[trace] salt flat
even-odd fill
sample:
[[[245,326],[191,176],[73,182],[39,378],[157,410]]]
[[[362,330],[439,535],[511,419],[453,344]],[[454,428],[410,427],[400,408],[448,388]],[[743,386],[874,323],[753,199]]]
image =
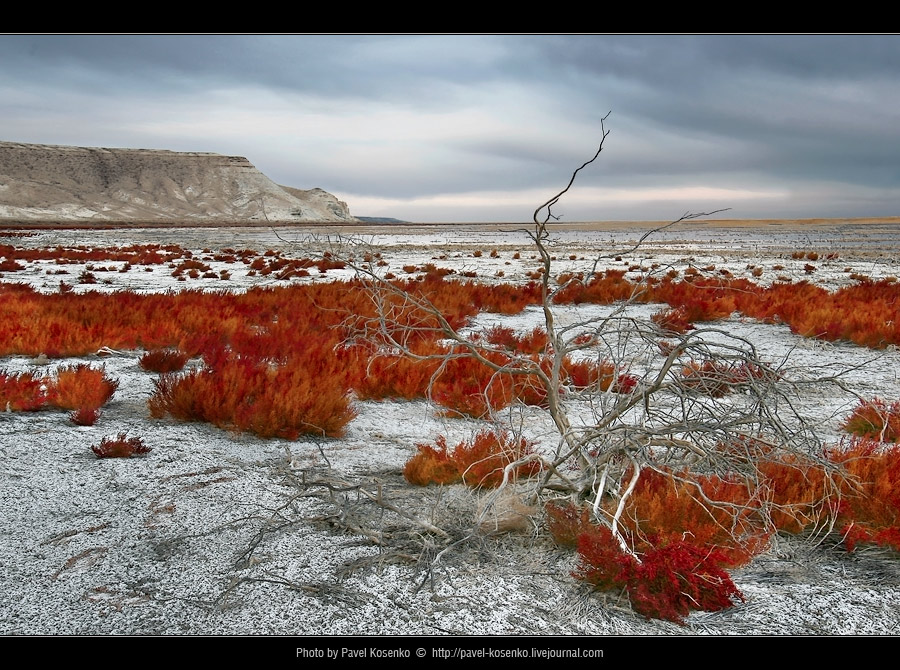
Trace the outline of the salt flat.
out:
[[[747,601],[725,612],[692,614],[686,626],[644,619],[571,578],[574,556],[555,547],[540,526],[531,533],[480,538],[463,546],[428,573],[423,565],[389,562],[385,549],[329,525],[330,504],[316,496],[299,496],[298,479],[326,476],[350,483],[377,478],[391,495],[461,531],[472,520],[479,496],[461,487],[410,489],[398,473],[419,443],[445,434],[450,441],[470,436],[479,422],[443,417],[425,402],[355,402],[358,415],[341,440],[264,440],[199,424],[150,419],[146,405],[154,376],[138,368],[139,351],[64,360],[101,365],[121,384],[95,427],[75,427],[62,412],[0,413],[0,512],[5,520],[0,538],[0,634],[333,634],[406,635],[807,634],[897,634],[900,630],[900,564],[869,550],[848,555],[832,544],[782,538],[734,578]],[[624,269],[630,279],[693,266],[712,276],[723,271],[760,282],[810,280],[830,288],[852,284],[852,272],[879,279],[900,274],[900,224],[855,224],[736,226],[693,224],[665,230],[631,251],[646,227],[562,226],[554,230],[555,272],[577,271],[602,256],[597,267]],[[524,227],[511,226],[275,228],[44,230],[2,242],[26,246],[105,246],[164,241],[202,253],[223,248],[279,249],[296,256],[358,253],[375,247],[398,275],[403,265],[433,263],[489,281],[524,282],[537,263]],[[860,396],[900,399],[900,351],[873,351],[843,343],[823,343],[794,336],[785,325],[765,325],[734,315],[716,326],[754,341],[765,360],[777,361],[803,379],[843,370],[842,382]],[[231,278],[178,281],[165,265],[142,271],[96,273],[100,284],[74,285],[74,290],[236,290],[284,283],[224,262],[208,261],[214,272],[230,270]],[[802,385],[798,406],[820,425],[824,439],[838,439],[838,423],[857,401],[836,385]],[[142,437],[154,450],[143,458],[96,460],[89,447],[105,436],[125,432]],[[88,268],[66,264],[67,275],[47,274],[60,268],[42,260],[1,278],[51,292]],[[540,409],[521,407],[509,414],[539,444],[553,441],[553,429]],[[610,308],[586,305],[560,307],[559,320],[581,321]],[[543,323],[536,308],[501,321],[524,331]],[[38,367],[30,357],[16,356],[0,360],[0,367],[14,373]],[[293,281],[332,281],[352,278],[347,268]],[[818,253],[813,273],[804,269],[810,260],[791,256],[797,251]],[[499,323],[499,315],[481,314],[471,328]],[[635,318],[646,318],[657,306],[632,307]],[[342,504],[363,504],[350,495]]]

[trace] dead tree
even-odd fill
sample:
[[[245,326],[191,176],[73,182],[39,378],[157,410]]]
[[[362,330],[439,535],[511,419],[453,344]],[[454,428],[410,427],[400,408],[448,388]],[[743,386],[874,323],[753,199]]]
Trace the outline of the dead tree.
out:
[[[760,485],[758,463],[777,454],[811,458],[822,449],[815,430],[794,406],[795,391],[784,361],[765,361],[752,342],[714,324],[674,333],[636,314],[645,297],[646,285],[636,285],[631,295],[590,315],[561,322],[556,296],[576,281],[585,284],[602,275],[602,260],[636,250],[654,231],[716,212],[690,213],[641,237],[631,250],[616,249],[588,261],[585,273],[560,284],[553,280],[552,223],[557,218],[553,211],[581,172],[599,157],[608,134],[603,117],[601,142],[593,157],[575,170],[566,187],[535,210],[529,236],[541,261],[540,304],[548,344],[540,356],[517,355],[488,344],[485,339],[452,324],[430,300],[386,279],[376,266],[360,262],[354,265],[372,300],[376,317],[353,320],[354,335],[370,343],[376,355],[401,355],[414,360],[434,360],[443,365],[458,357],[470,358],[491,369],[498,384],[502,378],[523,378],[540,389],[545,399],[543,407],[556,432],[555,448],[540,453],[544,473],[529,486],[529,503],[562,497],[588,502],[595,522],[607,526],[624,552],[635,555],[620,527],[630,498],[641,477],[648,471],[663,472],[693,487],[695,498],[711,508],[735,503],[709,498],[698,481],[712,475],[743,482],[762,511],[766,492]],[[605,365],[613,370],[610,382],[576,389],[565,371],[573,359]],[[448,346],[444,354],[421,354],[410,343],[422,333],[437,334]],[[498,497],[515,468],[522,462],[507,465]]]

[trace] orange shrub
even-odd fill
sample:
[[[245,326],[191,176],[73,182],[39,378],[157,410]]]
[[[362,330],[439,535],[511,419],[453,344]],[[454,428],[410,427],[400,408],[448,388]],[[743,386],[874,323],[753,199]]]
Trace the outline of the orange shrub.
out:
[[[681,307],[677,308],[658,311],[651,315],[651,321],[666,333],[671,333],[682,334],[694,328],[688,319],[687,311]]]
[[[404,466],[404,476],[409,483],[419,486],[426,486],[433,483],[442,485],[455,483],[461,481],[461,476],[458,465],[453,461],[444,436],[438,436],[435,446],[420,443],[416,445],[417,453]]]
[[[182,369],[189,358],[188,354],[177,350],[167,349],[155,349],[145,353],[139,360],[139,364],[142,369],[153,372],[162,373],[168,373],[175,372]]]
[[[716,398],[722,397],[733,391],[732,367],[726,363],[709,360],[701,362],[691,361],[682,367],[681,374],[681,384],[687,389],[700,394]]]
[[[552,360],[546,356],[541,357],[535,354],[528,357],[528,361],[520,359],[512,365],[511,369],[525,370],[526,372],[522,374],[505,373],[507,380],[512,383],[514,397],[523,404],[540,407],[548,407],[548,389],[545,383],[537,374],[537,368],[549,379],[552,373]]]
[[[768,545],[769,534],[758,511],[757,491],[745,482],[713,476],[696,477],[686,473],[673,474],[644,469],[629,501],[623,525],[632,536],[654,536],[669,543],[690,536],[690,542],[698,546],[714,547],[721,552],[723,563],[733,567],[744,564]]]
[[[45,406],[48,400],[48,383],[46,379],[29,372],[10,374],[4,371],[0,371],[0,411],[33,411],[41,409]]]
[[[872,400],[861,400],[850,416],[841,425],[842,429],[851,434],[870,439],[894,443],[900,441],[900,401],[895,401],[889,405],[877,397]]]
[[[495,346],[500,347],[519,354],[539,354],[544,352],[548,343],[548,337],[546,331],[540,327],[535,327],[531,332],[521,335],[517,334],[512,328],[497,324],[485,332],[484,336],[487,342]]]
[[[624,277],[624,271],[608,269],[602,276],[598,275],[587,282],[573,280],[553,295],[553,302],[557,304],[582,303],[610,304],[614,302],[632,299],[639,291],[639,286]]]
[[[118,387],[119,381],[107,378],[104,367],[94,368],[86,364],[59,367],[49,391],[50,401],[52,405],[65,410],[96,409],[100,407],[110,399]]]
[[[599,362],[588,360],[573,360],[566,358],[563,362],[563,370],[566,376],[567,383],[572,387],[579,390],[588,389],[596,389],[602,391],[608,391],[615,381],[618,370],[612,362],[604,360]]]
[[[533,453],[531,444],[523,438],[517,438],[505,431],[483,430],[476,434],[471,441],[458,444],[453,453],[453,459],[458,463],[464,483],[472,487],[495,487],[501,485],[503,478],[503,471],[506,466]],[[534,460],[519,466],[510,474],[514,478],[526,478],[537,474],[542,468],[540,461]]]
[[[453,353],[459,355],[444,362],[440,368],[431,389],[431,398],[437,404],[445,408],[448,416],[459,415],[481,418],[510,405],[515,396],[514,385],[508,374],[498,373],[488,366],[467,355],[463,349],[456,349]],[[504,355],[492,354],[487,357],[498,365],[505,365],[510,361]]]
[[[461,442],[450,451],[443,435],[438,438],[435,446],[417,444],[417,454],[408,461],[404,469],[404,475],[409,482],[418,485],[427,485],[431,483],[446,484],[462,481],[470,487],[496,487],[502,483],[504,467],[532,453],[532,445],[523,438],[517,438],[505,431],[482,430],[467,442]],[[520,465],[511,472],[511,478],[532,476],[541,470],[541,462],[534,460]]]
[[[353,387],[360,400],[404,399],[409,400],[427,397],[429,387],[433,376],[439,365],[439,360],[419,360],[400,354],[388,354],[378,353],[370,356],[368,348],[355,347],[353,353],[360,359],[358,363],[363,373]],[[420,356],[439,356],[446,353],[445,349],[430,341],[414,342],[411,346],[413,353]]]
[[[797,534],[812,528],[826,526],[836,515],[838,494],[841,484],[837,472],[829,473],[822,463],[817,463],[813,459],[794,456],[781,456],[774,458],[764,458],[758,463],[757,468],[766,491],[769,517],[777,530]]]
[[[771,517],[778,529],[796,533],[813,526],[825,527],[831,523],[839,531],[848,550],[852,551],[860,543],[877,544],[900,552],[900,447],[865,438],[856,438],[826,450],[825,457],[834,467],[798,458],[783,458],[761,463],[760,470],[766,484],[773,507]]]
[[[659,544],[655,542],[639,547],[640,562],[631,555],[622,552],[609,530],[603,527],[593,526],[590,531],[580,534],[578,541],[580,563],[575,575],[592,584],[599,590],[625,590],[635,611],[649,618],[659,618],[683,624],[690,611],[718,611],[732,607],[736,601],[744,601],[743,596],[722,566],[727,563],[720,552],[688,541],[675,541]]]
[[[858,543],[871,543],[900,551],[900,445],[888,445],[868,439],[856,439],[845,445],[841,445],[829,451],[827,455],[829,459],[843,467],[844,477],[838,515],[838,524],[848,550],[852,551]]]
[[[749,283],[736,280],[699,279],[677,282],[667,278],[652,287],[648,292],[648,299],[667,303],[671,306],[680,310],[684,320],[689,323],[701,321],[714,321],[728,316],[737,309],[733,289],[744,290]]]
[[[216,357],[214,367],[193,371],[180,375],[164,375],[154,382],[156,390],[147,402],[152,416],[159,419],[167,413],[182,421],[206,421],[225,429],[250,432],[264,438],[278,437],[294,440],[301,434],[341,437],[346,426],[355,416],[341,376],[340,363],[334,359],[315,361],[315,354],[308,359],[292,358],[282,365],[240,357],[227,352]]]
[[[103,438],[99,444],[91,447],[97,458],[129,458],[136,455],[142,455],[150,452],[151,448],[143,444],[141,438],[137,437],[128,438],[126,433],[119,433],[116,438],[111,438],[107,437]]]

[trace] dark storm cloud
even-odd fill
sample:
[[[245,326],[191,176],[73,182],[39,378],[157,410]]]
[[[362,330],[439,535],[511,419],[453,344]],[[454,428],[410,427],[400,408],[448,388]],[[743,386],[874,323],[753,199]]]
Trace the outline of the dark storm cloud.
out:
[[[617,118],[631,119],[651,128],[665,129],[671,140],[661,140],[661,150],[650,162],[638,156],[620,162],[626,172],[672,174],[678,169],[697,170],[691,156],[676,150],[677,140],[691,137],[725,141],[726,146],[741,141],[748,156],[722,154],[709,165],[715,170],[745,169],[763,157],[770,174],[786,177],[835,178],[858,184],[898,184],[896,147],[900,137],[897,108],[900,103],[900,38],[893,36],[741,36],[677,37],[618,36],[608,37],[555,38],[547,42],[537,41],[532,45],[547,57],[538,59],[546,70],[567,72],[569,81],[583,83],[568,90],[588,107],[589,99],[606,97]]]
[[[88,77],[110,88],[210,89],[224,86],[269,87],[339,98],[378,100],[410,95],[408,102],[426,106],[436,101],[422,95],[424,88],[439,90],[446,84],[470,85],[483,77],[495,76],[482,67],[494,60],[489,38],[446,37],[284,36],[70,36],[0,36],[0,54],[5,70],[20,70],[23,82],[37,73],[61,86],[77,86]]]

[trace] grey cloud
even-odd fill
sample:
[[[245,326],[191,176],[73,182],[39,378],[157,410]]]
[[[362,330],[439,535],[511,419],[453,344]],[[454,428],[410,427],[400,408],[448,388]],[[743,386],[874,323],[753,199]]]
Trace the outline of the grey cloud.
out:
[[[810,217],[833,201],[835,207],[887,207],[900,183],[900,36],[539,36],[71,36],[0,36],[0,121],[7,134],[2,139],[213,151],[244,154],[279,182],[302,187],[314,185],[363,195],[403,198],[483,190],[552,188],[592,152],[599,137],[599,118],[611,109],[611,135],[603,155],[579,183],[610,187],[704,185],[739,188],[778,184],[797,193],[813,193],[803,185],[827,183],[834,185],[801,202],[781,203],[786,209],[808,207]],[[303,136],[302,115],[315,113],[339,120],[346,109],[446,114],[449,124],[462,110],[474,110],[490,124],[408,140],[388,132],[365,146],[351,146],[336,123],[330,137]],[[252,128],[253,109],[243,107],[239,96],[217,97],[222,90],[255,92],[285,102],[279,113],[297,115],[298,139],[288,148],[260,122],[259,134]],[[225,119],[234,111],[251,119],[232,128],[223,122],[213,137],[195,123],[180,131],[175,115],[161,122],[162,109],[202,109]],[[883,190],[845,197],[856,186]]]

